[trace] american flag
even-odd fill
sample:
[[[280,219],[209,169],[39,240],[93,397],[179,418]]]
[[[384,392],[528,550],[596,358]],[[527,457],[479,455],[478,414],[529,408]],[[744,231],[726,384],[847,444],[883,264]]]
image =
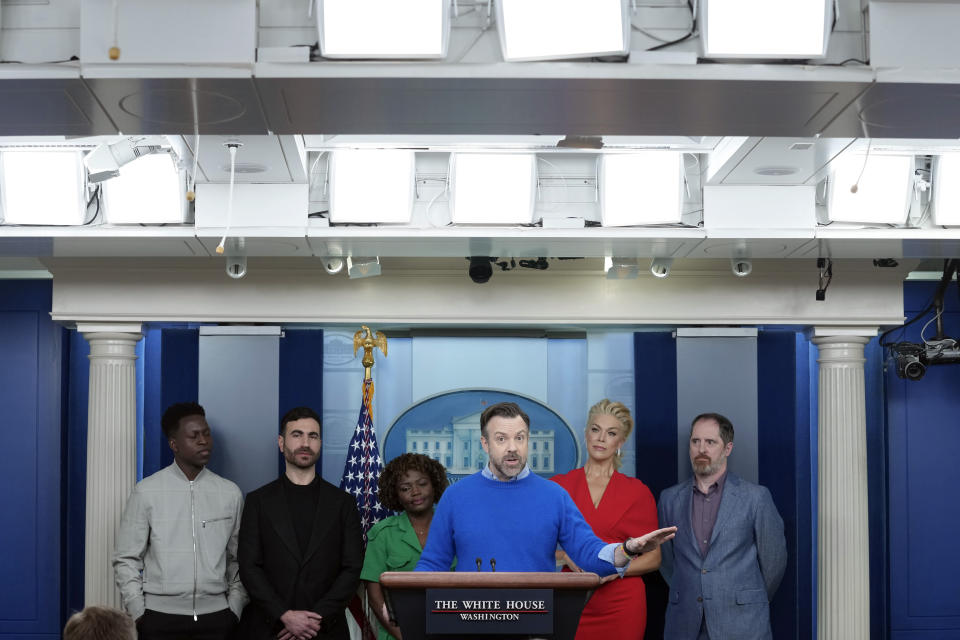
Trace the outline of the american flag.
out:
[[[349,444],[340,488],[352,494],[355,498],[361,521],[365,547],[369,529],[380,520],[392,514],[380,504],[378,497],[378,481],[383,465],[372,421],[372,400],[374,389],[373,380],[365,380],[363,384],[363,397],[357,426]]]
[[[355,498],[361,520],[364,549],[367,542],[367,533],[375,523],[392,514],[380,504],[378,497],[378,481],[383,465],[372,421],[372,402],[374,387],[372,379],[365,379],[363,385],[362,403],[356,428],[349,444],[340,488],[352,494]],[[351,600],[347,607],[360,628],[361,640],[374,640],[377,636],[372,614],[366,605],[363,586]]]

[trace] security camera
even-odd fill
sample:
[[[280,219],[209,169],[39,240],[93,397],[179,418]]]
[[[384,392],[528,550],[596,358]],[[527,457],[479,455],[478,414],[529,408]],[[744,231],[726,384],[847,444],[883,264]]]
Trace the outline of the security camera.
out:
[[[731,268],[734,275],[738,277],[747,277],[752,271],[752,263],[750,260],[741,258],[731,259]]]
[[[469,258],[470,263],[468,271],[470,279],[475,283],[481,284],[488,282],[493,273],[492,264],[495,259],[488,256],[473,256]]]
[[[247,274],[247,260],[246,256],[228,256],[226,260],[226,271],[227,275],[234,279],[241,279]]]
[[[89,182],[98,183],[119,176],[121,167],[141,156],[162,151],[162,147],[155,145],[136,146],[133,140],[126,138],[111,144],[101,144],[85,156],[83,161],[87,169]]]
[[[326,272],[331,275],[335,275],[342,271],[345,264],[343,257],[333,256],[323,257],[323,266]]]

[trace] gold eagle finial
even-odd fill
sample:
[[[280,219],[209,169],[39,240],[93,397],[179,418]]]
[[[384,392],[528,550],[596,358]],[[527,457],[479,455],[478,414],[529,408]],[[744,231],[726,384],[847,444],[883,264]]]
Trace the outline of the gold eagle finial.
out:
[[[367,325],[362,325],[360,330],[353,335],[354,356],[356,356],[358,349],[362,347],[364,351],[362,362],[365,370],[364,379],[371,379],[371,370],[374,364],[373,350],[378,347],[386,358],[387,354],[387,339],[384,333],[379,331],[373,332]]]

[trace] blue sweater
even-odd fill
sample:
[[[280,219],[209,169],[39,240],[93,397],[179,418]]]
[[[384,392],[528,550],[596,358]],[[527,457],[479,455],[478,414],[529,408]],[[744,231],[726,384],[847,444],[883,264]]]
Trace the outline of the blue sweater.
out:
[[[532,473],[523,479],[507,482],[488,479],[479,472],[458,481],[445,491],[436,509],[425,548],[415,570],[448,571],[455,556],[458,571],[477,571],[476,558],[482,558],[482,571],[491,571],[490,558],[496,559],[496,571],[556,571],[555,552],[558,542],[580,568],[604,576],[615,572],[614,565],[597,557],[606,544],[595,536],[565,489]]]

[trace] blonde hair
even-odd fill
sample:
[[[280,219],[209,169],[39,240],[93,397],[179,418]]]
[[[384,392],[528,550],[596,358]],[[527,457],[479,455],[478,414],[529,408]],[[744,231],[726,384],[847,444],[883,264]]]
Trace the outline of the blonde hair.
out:
[[[589,425],[595,415],[609,415],[614,417],[619,423],[623,430],[623,436],[624,442],[628,438],[632,431],[634,424],[630,411],[623,403],[610,400],[606,398],[594,404],[589,410],[587,422],[589,427]],[[613,459],[615,468],[619,469],[622,464],[622,456],[618,448]]]

